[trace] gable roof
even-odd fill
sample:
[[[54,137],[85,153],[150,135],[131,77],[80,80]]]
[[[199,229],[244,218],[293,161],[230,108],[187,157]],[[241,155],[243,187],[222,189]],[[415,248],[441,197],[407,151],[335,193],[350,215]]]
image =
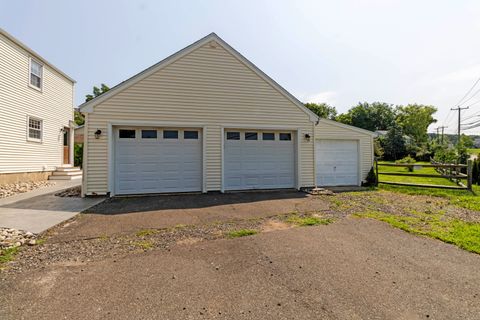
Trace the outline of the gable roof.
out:
[[[360,133],[369,135],[373,137],[377,136],[376,135],[374,132],[364,129],[349,125],[338,122],[333,120],[322,118],[320,118],[318,122],[320,125],[320,123],[324,123],[332,125],[346,129]]]
[[[94,106],[100,104],[120,92],[155,73],[170,64],[187,55],[193,51],[212,41],[214,41],[222,47],[250,69],[261,78],[268,83],[285,97],[297,106],[308,115],[311,121],[318,121],[318,116],[307,108],[296,98],[242,55],[228,44],[215,33],[211,33],[190,45],[170,56],[146,69],[126,80],[115,86],[108,91],[93,99],[80,105],[79,107],[80,111],[86,113],[93,112]]]
[[[67,75],[59,69],[42,57],[37,53],[19,40],[4,30],[4,29],[0,28],[0,34],[1,34],[14,43],[26,51],[37,60],[48,66],[55,71],[73,83],[76,83],[76,81]]]

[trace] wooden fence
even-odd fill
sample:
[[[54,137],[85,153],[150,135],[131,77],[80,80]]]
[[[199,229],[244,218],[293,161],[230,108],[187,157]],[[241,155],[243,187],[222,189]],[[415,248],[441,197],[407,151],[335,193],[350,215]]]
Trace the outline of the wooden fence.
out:
[[[375,160],[376,183],[395,185],[420,187],[450,189],[463,189],[472,191],[472,161],[468,160],[467,164],[448,164],[432,162],[431,164],[416,164],[378,163],[378,160]],[[450,185],[419,184],[413,183],[394,182],[386,181],[380,181],[379,175],[390,176],[426,177],[431,178],[446,178],[456,183],[456,186]],[[393,172],[380,172],[378,167],[380,166],[395,167],[402,167],[409,168],[413,173],[415,169],[419,169],[429,167],[435,168],[438,174],[411,173]],[[466,168],[467,174],[462,173],[462,168]],[[462,180],[466,180],[466,183],[463,183]]]

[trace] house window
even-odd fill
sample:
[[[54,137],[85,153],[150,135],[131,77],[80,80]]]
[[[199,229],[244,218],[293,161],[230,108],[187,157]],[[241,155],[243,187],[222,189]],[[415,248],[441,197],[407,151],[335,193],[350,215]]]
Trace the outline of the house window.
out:
[[[258,140],[258,136],[257,132],[245,132],[245,140]]]
[[[157,137],[157,130],[142,130],[142,139],[156,139]]]
[[[166,139],[178,139],[178,131],[176,130],[164,130],[163,133],[163,138]]]
[[[30,59],[30,85],[38,89],[42,89],[43,69],[43,67],[44,66],[32,59]]]
[[[279,138],[279,140],[284,141],[291,141],[291,133],[280,133]]]
[[[184,131],[184,139],[198,139],[198,131]]]
[[[263,140],[268,140],[272,141],[275,140],[275,134],[273,133],[263,133]]]
[[[227,132],[227,140],[240,140],[240,132]]]
[[[41,141],[42,139],[43,120],[36,118],[28,117],[28,139],[30,140],[37,141]]]
[[[135,139],[135,130],[129,129],[120,129],[119,132],[119,138],[124,139]]]

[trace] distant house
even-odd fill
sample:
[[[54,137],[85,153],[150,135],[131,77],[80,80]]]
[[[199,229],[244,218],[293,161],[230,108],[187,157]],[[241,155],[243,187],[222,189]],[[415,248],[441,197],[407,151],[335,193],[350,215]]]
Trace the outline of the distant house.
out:
[[[0,157],[0,184],[22,181],[47,179],[55,170],[60,169],[55,173],[56,179],[70,179],[74,177],[81,177],[81,172],[77,172],[73,169],[63,169],[64,166],[71,167],[73,163],[73,107],[74,85],[75,81],[4,30],[0,29]]]
[[[201,192],[255,189],[299,188],[317,185],[360,185],[372,167],[373,157],[372,132],[317,117],[299,101],[219,37],[215,34],[211,34],[116,86],[107,92],[80,106],[80,111],[86,114],[84,133],[84,177],[83,192],[87,195],[108,194],[112,195],[179,192]]]

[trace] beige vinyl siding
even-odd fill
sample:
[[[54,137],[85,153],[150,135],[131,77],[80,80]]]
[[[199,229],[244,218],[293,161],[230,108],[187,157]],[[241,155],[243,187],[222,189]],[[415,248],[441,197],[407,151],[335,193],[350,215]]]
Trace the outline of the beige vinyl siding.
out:
[[[362,182],[366,177],[373,164],[373,138],[370,134],[361,132],[337,125],[334,123],[321,120],[319,124],[315,128],[315,139],[335,139],[354,140],[358,140],[359,144],[360,160],[360,171]]]
[[[88,132],[85,136],[88,140],[86,180],[86,194],[108,192],[108,138],[106,134],[95,140],[94,133],[98,128],[106,133],[108,129],[108,123],[122,120],[141,121],[190,125],[197,125],[206,129],[205,140],[205,174],[207,191],[220,190],[221,186],[222,158],[222,127],[246,126],[262,128],[271,126],[301,129],[305,133],[313,134],[313,123],[309,120],[309,116],[296,105],[221,46],[213,47],[207,44],[193,51],[146,78],[118,93],[95,107],[93,112],[89,114]],[[313,143],[302,139],[300,147],[301,166],[300,175],[300,185],[305,186],[313,185]]]
[[[47,65],[43,64],[43,87],[41,92],[29,86],[29,62],[30,54],[25,50],[0,33],[0,165],[0,173],[45,171],[52,170],[62,164],[63,158],[62,149],[63,137],[59,130],[64,126],[69,126],[69,121],[73,119],[73,83]],[[32,116],[43,120],[43,139],[42,143],[27,141],[28,128],[27,123],[27,116]]]

